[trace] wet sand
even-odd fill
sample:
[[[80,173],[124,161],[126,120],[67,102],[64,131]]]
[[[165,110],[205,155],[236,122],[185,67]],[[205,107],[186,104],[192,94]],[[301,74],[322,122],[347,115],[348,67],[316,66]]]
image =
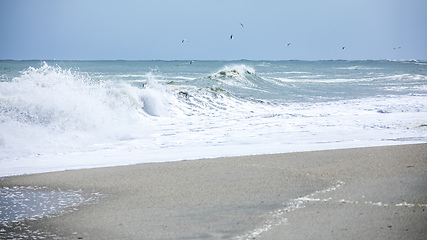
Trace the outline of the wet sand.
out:
[[[408,145],[266,155],[145,164],[128,166],[69,171],[1,178],[0,187],[27,186],[44,186],[49,189],[78,190],[88,193],[101,193],[105,196],[95,204],[79,205],[76,211],[59,216],[24,222],[29,229],[69,239],[425,239],[427,235],[427,144]]]

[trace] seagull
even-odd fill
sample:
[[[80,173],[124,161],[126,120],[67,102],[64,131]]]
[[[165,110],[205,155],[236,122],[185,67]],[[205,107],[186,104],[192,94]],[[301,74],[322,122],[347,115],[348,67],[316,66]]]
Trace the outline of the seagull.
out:
[[[191,64],[196,61],[192,60],[191,59],[190,64]]]
[[[241,22],[240,24],[242,27],[243,29],[244,27],[244,26]]]
[[[398,48],[393,48],[394,50],[399,49],[401,49],[401,47],[396,47]]]
[[[347,48],[345,45],[344,47],[342,47],[343,50]]]
[[[182,43],[183,43],[187,41],[188,42],[190,40],[184,39],[183,38]]]
[[[285,45],[287,46],[287,47],[291,45],[291,43],[289,43]]]
[[[230,38],[231,41],[233,39],[233,35],[231,35]]]

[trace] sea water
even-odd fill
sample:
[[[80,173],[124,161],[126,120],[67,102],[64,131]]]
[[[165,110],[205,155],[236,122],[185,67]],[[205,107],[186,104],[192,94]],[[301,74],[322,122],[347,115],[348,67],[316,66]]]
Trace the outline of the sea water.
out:
[[[427,142],[427,61],[236,61],[0,61],[0,176],[34,173],[84,168],[219,157],[389,145]]]
[[[49,189],[45,187],[30,186],[24,187],[22,186],[18,187],[16,186],[11,188],[7,187],[0,188],[0,239],[61,239],[51,233],[30,229],[24,220],[36,220],[45,217],[51,217],[61,215],[70,212],[76,211],[78,206],[84,204],[94,204],[104,196],[99,193],[85,193],[80,190],[75,191],[69,190],[66,191]]]

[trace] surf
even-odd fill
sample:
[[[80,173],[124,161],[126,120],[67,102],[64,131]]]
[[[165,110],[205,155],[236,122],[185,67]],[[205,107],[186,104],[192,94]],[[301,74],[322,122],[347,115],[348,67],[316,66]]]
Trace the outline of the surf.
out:
[[[266,63],[255,61],[197,61],[190,65],[187,61],[109,61],[65,61],[31,62],[2,62],[0,86],[0,161],[2,174],[31,173],[52,170],[60,170],[150,162],[272,153],[395,144],[405,141],[416,142],[425,141],[426,98],[424,66],[413,63],[367,62],[315,62],[271,61]]]
[[[0,145],[2,149],[0,158],[13,157],[31,154],[60,151],[72,151],[94,143],[139,137],[143,136],[146,131],[149,117],[164,114],[167,110],[163,103],[161,90],[152,83],[144,89],[138,88],[126,83],[106,80],[94,80],[87,74],[70,69],[63,69],[58,66],[51,66],[44,62],[39,68],[31,67],[21,72],[20,76],[14,78],[10,81],[1,82],[0,93]]]

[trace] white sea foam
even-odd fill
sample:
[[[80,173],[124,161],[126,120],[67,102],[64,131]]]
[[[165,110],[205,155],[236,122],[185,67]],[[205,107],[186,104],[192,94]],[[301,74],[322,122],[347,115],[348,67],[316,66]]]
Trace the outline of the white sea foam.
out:
[[[321,193],[325,193],[337,190],[345,183],[339,180],[335,185],[323,190],[317,191],[308,195],[294,199],[290,200],[291,201],[284,203],[285,207],[274,211],[269,213],[266,217],[267,218],[265,222],[262,227],[257,228],[241,236],[239,236],[235,239],[244,240],[255,239],[264,233],[278,226],[287,224],[289,222],[285,216],[286,213],[299,210],[300,209],[305,208],[305,203],[312,202],[328,202],[332,200],[332,198],[323,199],[317,198],[313,198]]]
[[[146,114],[157,115],[161,113],[161,101],[156,89],[139,89],[123,83],[107,82],[94,82],[84,75],[45,64],[38,69],[30,68],[22,73],[20,77],[14,79],[10,82],[3,82],[0,92],[1,109],[2,113],[0,117],[1,141],[3,145],[3,150],[0,159],[9,157],[18,157],[22,154],[36,154],[54,151],[60,151],[79,150],[87,144],[103,142],[118,139],[140,137],[144,134],[147,122],[143,122],[141,117],[144,109]]]
[[[309,84],[293,76],[270,75],[244,64],[231,64],[212,70],[210,75],[205,68],[199,73],[184,72],[185,78],[180,78],[181,73],[165,74],[148,72],[134,75],[139,79],[129,80],[118,77],[131,75],[119,72],[109,79],[110,74],[92,76],[84,72],[71,70],[45,63],[37,68],[31,67],[17,75],[14,79],[0,82],[0,176],[29,173],[149,162],[286,152],[427,142],[427,129],[423,127],[427,118],[427,98],[423,76],[412,79],[406,73],[385,78],[374,78],[371,73],[359,79],[364,84],[355,84],[345,81],[336,82],[313,78]],[[402,78],[406,79],[401,84],[404,89],[394,90],[392,83]],[[281,78],[289,78],[295,82],[282,82]],[[342,79],[354,79],[353,75]],[[269,67],[277,63],[272,62]]]

